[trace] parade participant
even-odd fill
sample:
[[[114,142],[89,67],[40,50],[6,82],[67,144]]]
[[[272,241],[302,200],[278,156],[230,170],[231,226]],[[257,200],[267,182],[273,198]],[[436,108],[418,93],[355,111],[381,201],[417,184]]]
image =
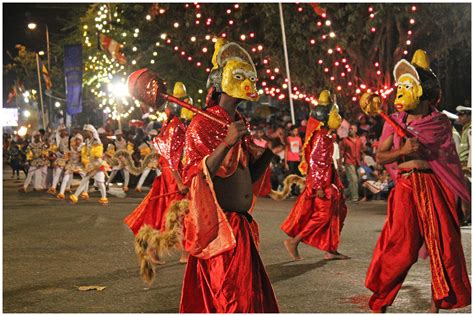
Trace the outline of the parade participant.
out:
[[[15,135],[10,143],[8,147],[8,156],[9,162],[13,172],[12,178],[16,175],[17,180],[19,180],[19,175],[21,169],[24,173],[26,177],[27,171],[25,167],[25,155],[23,151],[23,142],[20,136]]]
[[[85,175],[81,161],[81,152],[83,144],[83,136],[79,133],[70,139],[70,148],[64,151],[64,157],[67,162],[65,166],[65,171],[63,179],[61,184],[60,191],[56,197],[61,200],[66,199],[64,194],[67,188],[70,187],[73,177],[74,173],[79,173],[83,178]],[[87,199],[88,197],[88,182],[87,186],[81,194],[87,193]]]
[[[212,68],[208,81],[210,89],[206,112],[225,120],[229,127],[217,124],[200,114],[194,117],[186,132],[186,162],[183,174],[185,181],[190,187],[190,205],[184,221],[184,247],[190,254],[184,277],[180,307],[180,312],[187,313],[243,313],[278,312],[278,305],[257,249],[258,243],[257,226],[250,213],[255,202],[252,192],[252,184],[262,176],[273,156],[272,150],[260,150],[260,158],[255,160],[251,152],[257,152],[248,133],[248,128],[242,117],[235,109],[242,100],[257,101],[259,96],[256,87],[257,74],[253,62],[247,52],[236,43],[225,43],[221,38],[216,42]]]
[[[394,66],[394,75],[397,86],[395,101],[395,107],[398,112],[387,119],[376,156],[377,163],[384,164],[393,173],[396,184],[389,197],[387,218],[376,246],[373,258],[366,277],[366,286],[374,293],[368,303],[373,312],[385,312],[394,300],[410,268],[417,260],[420,254],[428,252],[432,278],[432,302],[429,312],[436,312],[440,309],[460,308],[469,305],[471,301],[471,288],[462,246],[458,215],[456,211],[456,198],[460,198],[470,204],[470,196],[465,184],[459,160],[452,140],[451,125],[448,118],[436,110],[441,94],[440,82],[430,68],[426,52],[417,49],[410,64],[406,59],[399,62]],[[378,95],[364,95],[361,99],[361,106],[378,107],[381,101]],[[403,133],[409,137],[402,137]]]
[[[331,133],[339,127],[341,123],[338,107],[332,99],[329,91],[324,90],[319,94],[318,105],[311,110],[303,151],[303,160],[299,170],[306,175],[306,184],[304,190],[298,198],[291,212],[280,227],[290,238],[284,241],[284,245],[293,259],[298,260],[302,259],[298,252],[298,244],[302,242],[326,252],[323,258],[327,260],[338,259],[349,259],[337,251],[340,240],[340,235],[347,212],[343,194],[344,187],[339,178],[333,162],[334,139]]]
[[[47,161],[48,152],[47,148],[44,142],[42,141],[40,131],[35,131],[32,135],[32,140],[28,145],[26,151],[26,159],[28,163],[29,167],[27,176],[23,185],[19,190],[21,192],[26,192],[29,185],[32,179],[34,178],[34,182],[33,186],[36,191],[40,191],[46,189],[44,186],[44,179],[47,175],[48,159]]]
[[[158,165],[161,171],[160,176],[155,177],[151,190],[136,209],[123,220],[136,235],[145,224],[157,230],[164,230],[168,209],[171,203],[183,199],[188,192],[188,188],[184,185],[181,177],[182,167],[182,155],[184,147],[186,126],[179,120],[180,108],[177,104],[168,102],[164,104],[164,110],[168,119],[164,122],[159,134],[153,139],[152,143],[159,156],[158,161]],[[135,91],[131,91],[132,95],[140,94],[148,88],[148,82],[141,82]],[[183,83],[177,82],[173,91],[173,95],[177,97],[182,96]],[[188,255],[183,252],[179,262],[185,263]],[[155,262],[161,262],[161,260],[155,255]],[[146,100],[141,100],[147,103],[153,103]]]
[[[156,174],[157,178],[160,174],[158,167],[158,156],[156,150],[152,145],[151,147],[145,139],[138,148],[140,152],[140,160],[143,171],[136,187],[136,192],[142,192],[142,186],[149,174],[152,170],[156,170]],[[149,137],[152,139],[158,135],[157,130],[151,130],[149,133]]]
[[[106,196],[105,178],[105,174],[109,167],[106,162],[102,159],[103,153],[103,147],[96,129],[91,124],[85,124],[83,130],[85,142],[81,149],[81,160],[84,169],[85,175],[82,179],[75,193],[69,196],[70,203],[78,203],[78,197],[85,193],[85,198],[88,198],[88,194],[86,190],[88,187],[90,178],[94,178],[95,182],[99,189],[101,196],[99,200],[99,204],[107,204],[108,200]]]
[[[66,165],[67,161],[64,157],[65,152],[68,150],[69,142],[69,136],[66,128],[63,124],[56,130],[54,142],[50,145],[51,149],[55,156],[55,159],[52,164],[53,168],[53,177],[52,184],[48,191],[48,193],[55,195],[56,193],[56,188],[59,182],[62,173]]]
[[[127,152],[131,154],[133,153],[133,145],[123,137],[123,132],[120,130],[116,130],[114,135],[116,139],[111,143],[109,145],[107,149],[107,155],[114,158],[115,163],[112,167],[112,171],[107,181],[106,186],[108,187],[115,177],[119,170],[122,172],[124,181],[123,188],[124,193],[129,191],[128,186],[130,178],[130,173],[128,169],[131,162],[131,160],[127,160],[121,157],[121,152]]]

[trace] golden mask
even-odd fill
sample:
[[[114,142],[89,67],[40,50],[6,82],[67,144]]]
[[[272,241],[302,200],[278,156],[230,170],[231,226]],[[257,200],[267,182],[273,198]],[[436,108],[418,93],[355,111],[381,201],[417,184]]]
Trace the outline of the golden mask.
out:
[[[233,42],[227,43],[222,39],[218,39],[215,45],[215,51],[212,60],[214,66],[209,76],[208,85],[213,85],[218,92],[223,92],[234,98],[252,101],[258,101],[259,97],[256,86],[257,76],[256,70],[253,62],[249,54],[239,45]]]
[[[342,118],[339,113],[339,108],[335,101],[334,102],[329,91],[324,89],[320,94],[318,100],[318,105],[312,109],[312,116],[330,129],[334,129],[334,130],[339,128],[342,122]]]
[[[411,63],[404,59],[403,59],[396,64],[394,68],[394,77],[396,81],[397,89],[394,103],[397,111],[408,111],[416,109],[416,108],[420,102],[420,99],[423,94],[422,85],[420,81],[420,76],[415,66],[427,70],[429,70],[430,65],[428,57],[425,51],[421,50],[417,50],[412,59]]]

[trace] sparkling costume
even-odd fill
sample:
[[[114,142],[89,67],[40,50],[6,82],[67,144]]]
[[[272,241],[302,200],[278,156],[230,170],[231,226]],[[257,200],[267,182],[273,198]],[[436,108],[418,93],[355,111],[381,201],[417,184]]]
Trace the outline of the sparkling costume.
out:
[[[148,194],[133,212],[123,220],[136,236],[142,226],[146,224],[160,231],[164,226],[169,205],[176,200],[184,198],[178,191],[178,186],[171,171],[175,170],[181,173],[182,167],[181,162],[181,158],[184,146],[185,125],[176,117],[173,117],[170,121],[163,126],[159,135],[153,140],[154,146],[159,155],[158,165],[159,165],[161,172],[160,176],[155,177],[152,188]]]
[[[73,178],[73,174],[80,174],[82,178],[86,175],[85,174],[81,160],[81,155],[83,143],[83,138],[81,134],[78,134],[71,138],[71,142],[70,149],[65,150],[64,157],[66,158],[67,162],[64,169],[65,169],[64,176],[61,185],[60,191],[56,198],[63,199],[65,198],[64,194],[66,190],[70,188]],[[88,192],[88,182],[84,191],[84,192]],[[81,142],[78,145],[77,142]]]
[[[281,226],[282,230],[290,237],[300,237],[304,243],[324,251],[337,251],[340,240],[340,235],[347,212],[347,208],[343,197],[344,187],[339,178],[334,166],[332,156],[334,139],[326,127],[319,126],[319,122],[312,117],[308,121],[308,126],[318,126],[307,134],[303,153],[308,166],[304,168],[307,172],[305,188],[298,198],[292,210]],[[326,198],[319,198],[316,194],[317,190],[323,190]]]
[[[204,312],[211,313],[236,313],[278,312],[278,305],[271,285],[258,252],[258,230],[256,222],[245,213],[227,212],[221,209],[216,199],[212,181],[206,166],[206,159],[225,138],[228,130],[197,114],[186,131],[186,163],[182,178],[190,187],[191,200],[189,213],[185,216],[185,248],[190,254],[183,282],[180,311],[184,313]],[[242,141],[231,149],[217,172],[216,177],[229,177],[234,173],[239,164],[248,166],[251,147],[250,137],[244,137]],[[216,106],[207,109],[207,111],[230,122],[232,121],[223,108]]]
[[[32,140],[28,146],[26,150],[26,160],[28,161],[29,165],[28,173],[22,188],[25,193],[34,177],[34,182],[33,186],[35,190],[42,190],[47,188],[44,185],[44,180],[47,175],[48,160],[46,158],[48,155],[48,149],[46,145],[41,140],[37,142],[34,139],[35,136],[39,135],[39,131],[35,131],[33,135]]]
[[[102,197],[99,199],[99,203],[103,204],[107,204],[108,200],[106,196],[105,177],[105,173],[109,168],[108,164],[102,159],[103,153],[103,146],[100,140],[96,129],[92,125],[86,124],[83,129],[92,133],[92,137],[86,140],[85,144],[81,147],[81,161],[84,167],[85,175],[75,193],[69,196],[70,201],[73,203],[78,203],[78,197],[82,195],[83,198],[88,199],[87,190],[90,178],[94,178]]]
[[[68,160],[65,157],[65,153],[68,149],[69,138],[67,133],[65,137],[60,137],[61,130],[65,130],[65,126],[57,129],[55,136],[55,142],[51,146],[56,157],[56,158],[52,164],[53,168],[53,177],[52,184],[48,191],[51,195],[56,193],[56,189],[59,182],[62,174]]]
[[[113,141],[113,143],[109,144],[107,149],[106,156],[110,157],[109,159],[109,163],[112,167],[112,171],[107,181],[106,185],[108,186],[113,180],[118,172],[121,171],[123,175],[124,180],[123,189],[126,193],[128,190],[128,186],[130,178],[130,173],[128,169],[131,162],[127,162],[122,155],[127,153],[129,154],[133,153],[133,144],[132,144],[124,138],[122,137],[121,141],[117,139]],[[115,136],[119,135],[123,135],[121,130],[115,130]]]

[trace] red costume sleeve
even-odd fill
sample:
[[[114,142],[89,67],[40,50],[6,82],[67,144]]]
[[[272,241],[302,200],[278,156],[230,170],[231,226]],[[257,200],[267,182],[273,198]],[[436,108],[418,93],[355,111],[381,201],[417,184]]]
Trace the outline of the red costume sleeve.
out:
[[[309,159],[309,169],[307,177],[307,180],[313,189],[317,190],[324,189],[331,184],[332,175],[333,153],[333,141],[327,130],[323,128],[318,131],[313,137],[311,141],[311,151]]]
[[[176,117],[173,117],[169,123],[163,126],[162,130],[158,136],[153,140],[153,144],[159,154],[163,157],[170,167],[171,169],[180,171],[181,158],[184,147],[185,141],[185,133],[186,129],[183,123]]]
[[[194,256],[203,259],[207,259],[214,256],[231,249],[235,247],[236,243],[235,237],[224,213],[217,202],[211,178],[206,166],[206,156],[198,166],[198,173],[191,179],[190,192],[191,198],[190,200],[189,211],[186,215],[184,221],[185,230],[184,243],[185,250]]]

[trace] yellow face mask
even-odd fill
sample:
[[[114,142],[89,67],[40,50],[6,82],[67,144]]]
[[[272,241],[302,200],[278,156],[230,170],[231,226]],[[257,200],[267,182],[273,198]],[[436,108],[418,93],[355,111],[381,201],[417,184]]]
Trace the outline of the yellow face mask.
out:
[[[329,114],[328,124],[328,128],[331,129],[335,130],[339,128],[340,127],[342,122],[342,118],[339,113],[339,108],[337,104],[334,104]]]
[[[228,60],[223,69],[221,87],[222,85],[222,91],[232,97],[252,101],[258,101],[259,97],[256,86],[257,76],[252,66],[249,64],[240,60]]]
[[[396,97],[394,102],[396,110],[400,112],[405,111],[413,110],[417,107],[420,102],[420,97],[422,96],[423,92],[422,88],[420,84],[412,75],[408,74],[404,74],[399,77],[397,82],[397,86]]]
[[[210,73],[207,86],[214,86],[218,92],[222,92],[234,98],[252,101],[258,101],[259,97],[256,86],[257,76],[255,66],[250,56],[246,50],[236,43],[232,42],[228,43],[225,39],[219,38],[215,44],[215,51],[212,58],[213,68]]]

